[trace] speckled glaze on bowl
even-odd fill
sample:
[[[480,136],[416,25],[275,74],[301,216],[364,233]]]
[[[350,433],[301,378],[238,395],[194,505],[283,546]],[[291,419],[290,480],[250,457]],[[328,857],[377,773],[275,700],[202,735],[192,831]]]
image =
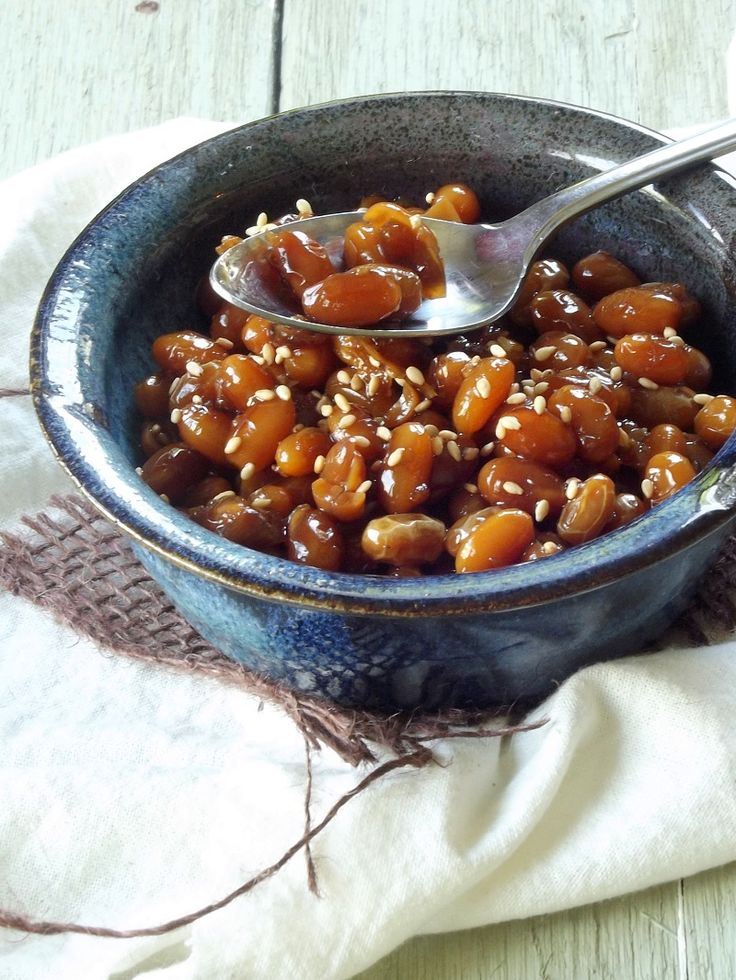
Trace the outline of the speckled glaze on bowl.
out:
[[[303,196],[320,212],[350,209],[364,193],[417,195],[450,180],[465,180],[478,190],[487,219],[503,218],[556,189],[654,147],[662,137],[613,117],[557,103],[495,94],[442,92],[379,96],[333,103],[258,121],[211,139],[155,169],[126,190],[84,230],[57,268],[40,305],[32,343],[32,387],[41,423],[62,463],[98,507],[133,538],[141,560],[188,620],[225,654],[287,685],[349,704],[383,710],[505,704],[538,700],[584,664],[631,653],[657,634],[681,611],[733,523],[733,437],[698,479],[645,518],[590,544],[546,560],[483,574],[399,580],[322,572],[245,549],[203,530],[160,500],[137,476],[139,423],[132,398],[133,382],[151,371],[150,342],[161,332],[188,326],[207,328],[193,301],[197,282],[210,265],[219,238],[251,224],[257,212],[285,213]],[[605,205],[561,231],[552,252],[565,259],[604,247],[632,265],[646,280],[681,280],[703,300],[706,313],[699,342],[716,364],[716,388],[736,391],[736,280],[733,245],[736,228],[736,186],[731,178],[711,166]]]

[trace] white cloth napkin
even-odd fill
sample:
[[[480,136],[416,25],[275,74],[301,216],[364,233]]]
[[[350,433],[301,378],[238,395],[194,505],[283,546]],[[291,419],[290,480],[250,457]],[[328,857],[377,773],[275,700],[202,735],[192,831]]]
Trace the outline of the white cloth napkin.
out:
[[[273,878],[224,909],[170,935],[124,940],[72,936],[40,937],[0,931],[0,973],[6,980],[149,978],[346,978],[367,967],[412,935],[460,929],[589,903],[690,874],[736,859],[736,647],[730,643],[710,648],[677,650],[588,668],[570,680],[532,716],[551,719],[543,729],[499,741],[447,741],[434,746],[444,765],[395,772],[347,805],[313,846],[322,898],[309,893],[301,853]],[[213,901],[280,856],[303,830],[304,748],[301,735],[278,710],[214,680],[129,661],[80,638],[29,603],[0,592],[0,906],[30,915],[122,928],[155,925]],[[71,152],[0,184],[0,295],[4,341],[0,350],[0,388],[26,385],[28,331],[45,279],[74,235],[118,190],[157,162],[225,127],[204,121],[182,120]],[[29,398],[1,398],[0,527],[14,528],[20,514],[43,507],[50,494],[70,488],[39,433]],[[363,775],[325,749],[314,758],[314,823]]]

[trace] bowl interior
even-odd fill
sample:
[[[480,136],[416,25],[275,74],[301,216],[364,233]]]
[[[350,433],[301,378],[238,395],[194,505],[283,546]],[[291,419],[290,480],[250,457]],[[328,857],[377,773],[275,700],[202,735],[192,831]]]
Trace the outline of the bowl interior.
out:
[[[132,468],[139,463],[139,419],[132,400],[133,383],[152,371],[150,344],[159,333],[190,327],[206,331],[207,322],[194,303],[197,285],[214,260],[213,248],[224,234],[240,234],[262,210],[273,216],[292,210],[297,197],[308,198],[317,212],[353,209],[364,194],[402,195],[421,203],[426,192],[448,181],[466,181],[478,192],[486,220],[502,219],[560,188],[656,146],[656,135],[611,117],[554,103],[483,93],[425,93],[351,100],[262,120],[221,135],[164,164],[129,188],[84,231],[56,271],[41,305],[34,343],[38,402],[44,424],[66,465],[108,512],[149,541],[209,569],[234,569],[234,578],[256,574],[294,579],[286,564],[219,541],[167,508],[136,477]],[[705,167],[607,204],[566,227],[547,251],[569,262],[602,247],[631,265],[644,280],[680,280],[704,302],[703,330],[694,341],[714,360],[716,389],[736,390],[736,341],[731,326],[736,308],[736,279],[730,246],[736,225],[734,181],[712,167]],[[636,538],[622,532],[549,562],[534,574],[539,582],[584,572],[592,561],[617,561]],[[491,573],[496,594],[524,585],[525,568]],[[301,580],[288,587],[334,588],[336,576],[300,568]],[[676,510],[669,502],[648,519],[654,535],[662,535]],[[416,584],[392,583],[392,592],[421,599]],[[674,523],[683,523],[696,507],[692,500],[680,514]],[[457,582],[444,588],[447,599],[463,594]]]

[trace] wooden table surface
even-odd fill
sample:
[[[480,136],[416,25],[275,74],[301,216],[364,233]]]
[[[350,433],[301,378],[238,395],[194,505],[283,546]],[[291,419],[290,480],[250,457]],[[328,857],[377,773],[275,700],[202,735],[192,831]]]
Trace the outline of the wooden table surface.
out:
[[[0,66],[2,93],[0,177],[11,174],[60,151],[105,136],[184,115],[243,122],[274,111],[345,96],[384,91],[455,88],[509,92],[565,100],[616,113],[657,129],[703,123],[729,115],[728,74],[736,95],[736,45],[729,73],[729,50],[736,27],[736,0],[493,0],[162,0],[158,3],[129,0],[0,0]],[[634,895],[559,914],[453,934],[414,939],[361,976],[373,980],[484,980],[674,978],[730,980],[736,976],[736,864]]]

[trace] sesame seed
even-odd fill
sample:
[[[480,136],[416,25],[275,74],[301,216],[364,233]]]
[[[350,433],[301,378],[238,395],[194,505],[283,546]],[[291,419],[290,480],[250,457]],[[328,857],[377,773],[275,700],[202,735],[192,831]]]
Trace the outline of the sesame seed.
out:
[[[351,407],[350,403],[343,393],[339,392],[335,394],[334,399],[335,404],[341,411],[345,413],[349,412]]]
[[[245,231],[245,235],[248,237],[252,237],[260,233],[263,229],[256,225],[254,226],[249,226]]]
[[[408,383],[406,379],[404,378],[395,378],[394,381],[397,385],[403,389],[406,385]]]
[[[607,339],[608,343],[614,346],[617,344],[619,338],[616,337],[611,335],[607,335]]]
[[[524,491],[522,487],[517,483],[513,481],[505,481],[502,485],[502,489],[506,492],[513,495],[523,495]]]
[[[255,472],[255,465],[251,462],[244,465],[240,472],[240,476],[242,480],[247,480],[253,476]]]
[[[135,468],[135,470],[136,474],[140,476],[143,472],[143,468],[140,466],[139,466]]]
[[[192,403],[199,405],[203,404],[203,400],[201,396],[197,394],[196,394],[192,396]]]
[[[623,375],[622,367],[616,365],[610,369],[609,374],[612,380],[616,382],[621,380]]]
[[[421,223],[422,224],[420,215],[412,214],[410,217],[410,221],[411,227],[415,230],[421,227]]]
[[[405,448],[401,447],[394,450],[389,456],[387,460],[387,467],[393,467],[399,464],[405,453]]]
[[[648,390],[656,390],[660,387],[657,383],[648,378],[644,377],[640,377],[638,380],[638,384],[642,387]]]
[[[565,486],[565,497],[569,500],[573,500],[577,494],[580,487],[580,480],[575,477],[571,477],[567,482]]]
[[[276,387],[275,391],[276,395],[280,400],[285,401],[290,401],[292,396],[291,390],[287,384],[281,384]]]
[[[350,383],[350,375],[346,370],[342,369],[336,373],[336,380],[342,384],[346,385]]]
[[[467,447],[462,450],[462,456],[463,460],[468,461],[474,460],[478,457],[479,453],[479,449],[475,447]]]
[[[683,338],[679,336],[676,336],[669,338],[672,345],[680,347],[685,347],[685,342]]]
[[[334,408],[331,404],[324,404],[319,409],[322,416],[326,418],[330,417],[333,414]]]
[[[554,355],[556,349],[553,345],[548,345],[537,349],[534,353],[534,357],[537,362],[544,362]]]
[[[563,422],[569,424],[572,419],[572,414],[571,409],[567,406],[563,405],[558,407],[559,416]]]
[[[424,384],[425,380],[424,375],[418,367],[412,365],[407,367],[405,373],[407,379],[414,384],[420,386]]]
[[[233,497],[237,494],[231,489],[220,492],[212,498],[211,502],[215,502],[219,500],[226,499],[230,497]]]
[[[350,381],[350,386],[352,390],[358,392],[363,384],[362,379],[360,375],[356,373],[352,377]]]
[[[704,405],[708,404],[712,399],[713,401],[714,396],[706,393],[700,393],[693,396],[692,401],[699,405]]]
[[[550,555],[554,554],[558,551],[558,547],[555,543],[551,541],[547,541],[542,545],[542,549],[546,555]]]
[[[312,216],[314,212],[311,205],[309,201],[303,198],[301,198],[296,200],[296,207],[298,212],[300,216]]]
[[[505,349],[500,345],[495,343],[490,345],[489,352],[492,356],[502,358],[506,358],[507,354]]]
[[[433,455],[437,456],[441,455],[444,450],[444,443],[440,436],[432,437],[432,447]]]
[[[224,453],[227,455],[234,453],[239,449],[242,443],[242,437],[235,435],[230,438],[225,445],[224,449]]]
[[[479,493],[478,488],[475,484],[471,483],[466,483],[462,486],[469,494],[475,494]]]
[[[316,457],[314,461],[313,468],[315,474],[320,474],[325,464],[325,456],[320,454]]]
[[[426,203],[430,205],[434,203],[435,197],[435,193],[433,192],[429,192],[425,195],[425,199]]]
[[[480,450],[480,456],[485,458],[491,455],[495,448],[495,443],[491,441],[482,446]]]
[[[270,389],[257,389],[254,394],[255,399],[262,401],[268,401],[273,400],[276,396],[275,392]]]
[[[439,434],[439,430],[437,426],[431,423],[424,423],[424,429],[430,437],[434,437]]]
[[[600,378],[594,377],[589,380],[589,390],[591,394],[595,395],[600,391],[602,387],[602,383]]]
[[[475,366],[479,364],[481,359],[479,355],[475,355],[471,358],[470,363],[470,365]]]
[[[159,496],[162,501],[168,504],[170,503],[170,498],[165,493],[161,493]]]
[[[168,392],[169,395],[172,395],[180,380],[178,377],[173,379],[169,387]]]
[[[537,382],[541,380],[544,376],[544,371],[537,368],[531,368],[530,373],[530,380]]]
[[[455,440],[449,440],[446,445],[447,450],[449,454],[456,462],[460,462],[462,458],[461,450],[458,444]]]
[[[251,506],[257,509],[265,509],[269,507],[272,503],[272,499],[266,496],[261,496],[250,500]]]
[[[372,485],[372,480],[365,480],[358,486],[356,492],[366,494],[371,489]]]
[[[351,413],[341,416],[339,423],[339,427],[345,429],[350,428],[356,421],[356,416]]]
[[[678,336],[676,329],[670,326],[666,326],[663,331],[663,335],[665,339],[672,339]]]
[[[291,350],[288,346],[284,345],[279,345],[275,350],[275,364],[281,364],[285,360],[293,356]]]
[[[483,398],[488,398],[491,393],[491,386],[487,378],[481,377],[476,382],[475,387],[479,395]]]
[[[539,382],[534,385],[533,393],[536,395],[544,394],[549,388],[549,382]]]
[[[161,428],[160,424],[156,423],[154,423],[151,427],[151,431],[153,434],[157,434],[161,432]]]
[[[391,431],[388,427],[384,426],[380,426],[376,429],[376,433],[379,438],[387,442],[391,437]]]
[[[265,365],[265,359],[258,355],[252,354],[250,356],[252,360],[260,366]]]
[[[540,523],[546,519],[549,514],[550,508],[549,500],[541,499],[535,504],[534,513],[534,517],[537,522]]]
[[[546,410],[547,406],[547,402],[543,395],[537,395],[534,399],[533,406],[534,412],[538,415],[543,415]]]
[[[381,361],[375,357],[371,355],[368,359],[371,366],[377,368],[381,368]]]
[[[500,422],[506,430],[517,430],[521,429],[521,423],[518,418],[511,416],[504,416],[500,418]]]
[[[439,430],[438,434],[442,439],[446,440],[457,439],[457,433],[453,430],[443,429]]]
[[[186,364],[187,373],[194,377],[200,377],[203,373],[203,369],[201,365],[196,362],[192,361],[188,361]]]
[[[516,392],[509,395],[506,400],[506,404],[517,405],[523,404],[526,401],[527,397],[524,392]]]
[[[497,440],[502,440],[506,435],[506,430],[504,426],[500,420],[495,429],[495,436]]]
[[[357,447],[362,448],[368,448],[370,445],[370,439],[364,436],[353,436],[352,441]]]
[[[234,348],[234,343],[229,339],[225,337],[220,337],[215,340],[215,342],[217,345],[222,347],[227,350]]]
[[[266,342],[261,351],[261,356],[263,357],[264,363],[269,365],[274,363],[275,359],[275,348],[270,342]]]
[[[514,382],[510,387],[510,394],[512,394],[516,393],[520,391],[520,386],[518,382]]]
[[[647,500],[651,499],[654,493],[654,485],[651,479],[645,477],[641,483],[642,494]]]
[[[430,408],[432,403],[430,399],[425,399],[418,403],[414,409],[415,413],[420,413],[425,411]]]
[[[181,420],[182,416],[182,412],[180,408],[175,408],[171,413],[170,419],[173,424],[178,424]]]
[[[260,228],[264,227],[268,222],[268,217],[265,212],[261,212],[258,216],[256,222],[256,226]]]
[[[589,350],[594,353],[598,352],[602,350],[606,349],[607,345],[606,341],[598,340],[600,341],[595,341],[589,344]]]
[[[292,428],[292,433],[296,433],[302,430],[306,426],[302,423],[296,423]]]
[[[371,375],[370,379],[367,386],[367,393],[370,397],[374,396],[377,392],[380,386],[380,380],[379,376],[375,375]]]

